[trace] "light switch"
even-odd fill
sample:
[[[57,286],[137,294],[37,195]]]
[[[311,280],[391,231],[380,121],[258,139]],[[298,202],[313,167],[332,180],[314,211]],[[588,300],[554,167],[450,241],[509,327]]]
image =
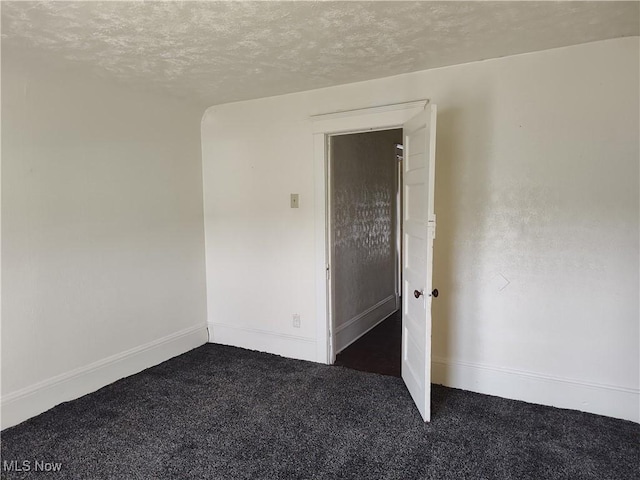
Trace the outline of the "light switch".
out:
[[[291,194],[290,198],[291,208],[299,208],[299,194]]]

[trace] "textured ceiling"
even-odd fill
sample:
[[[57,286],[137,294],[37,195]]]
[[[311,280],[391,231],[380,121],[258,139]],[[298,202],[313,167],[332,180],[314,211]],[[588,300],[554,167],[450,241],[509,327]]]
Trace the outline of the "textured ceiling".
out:
[[[472,61],[605,39],[639,34],[639,2],[235,2],[61,2],[1,1],[3,54],[11,52],[59,61],[61,57],[75,64],[89,67],[98,74],[139,86],[167,91],[180,97],[195,100],[203,106],[317,88]]]

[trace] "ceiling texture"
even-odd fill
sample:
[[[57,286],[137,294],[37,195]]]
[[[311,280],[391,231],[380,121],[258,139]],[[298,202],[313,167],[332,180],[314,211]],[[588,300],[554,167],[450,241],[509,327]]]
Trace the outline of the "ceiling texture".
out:
[[[26,1],[1,1],[2,54],[22,55],[77,68],[90,68],[95,74],[139,87],[163,91],[205,106],[324,87],[456,64],[612,38],[640,35],[640,2],[523,2],[345,1],[341,2],[219,1],[30,2]]]

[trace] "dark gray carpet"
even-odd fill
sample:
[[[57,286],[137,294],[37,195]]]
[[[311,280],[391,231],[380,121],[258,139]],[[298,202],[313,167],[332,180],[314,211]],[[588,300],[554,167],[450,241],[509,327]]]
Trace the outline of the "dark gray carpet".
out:
[[[31,472],[3,472],[2,478],[141,479],[472,479],[572,479],[623,480],[640,478],[640,425],[633,423],[579,412],[546,407],[435,386],[433,390],[433,422],[424,425],[400,379],[300,361],[235,348],[208,344],[74,401],[62,405],[2,433],[2,461],[30,461]],[[34,472],[36,462],[62,462],[60,473]]]

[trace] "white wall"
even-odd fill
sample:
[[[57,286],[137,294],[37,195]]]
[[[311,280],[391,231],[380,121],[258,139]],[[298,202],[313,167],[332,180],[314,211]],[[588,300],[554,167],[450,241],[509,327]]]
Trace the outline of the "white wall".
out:
[[[143,92],[131,91],[95,78],[86,72],[62,72],[28,63],[23,56],[2,49],[2,400],[3,428],[65,401],[200,345],[207,341],[200,131],[201,109]]]
[[[438,228],[435,246],[434,283],[442,293],[434,303],[433,381],[471,390],[639,420],[639,139],[639,39],[635,37],[593,43],[294,94],[211,107],[202,123],[205,202],[208,315],[213,340],[315,361],[316,322],[315,287],[323,278],[314,268],[314,184],[312,123],[309,115],[429,98],[438,105],[436,208]],[[300,193],[300,209],[289,209],[289,193]],[[301,313],[302,328],[292,328],[291,314]]]

